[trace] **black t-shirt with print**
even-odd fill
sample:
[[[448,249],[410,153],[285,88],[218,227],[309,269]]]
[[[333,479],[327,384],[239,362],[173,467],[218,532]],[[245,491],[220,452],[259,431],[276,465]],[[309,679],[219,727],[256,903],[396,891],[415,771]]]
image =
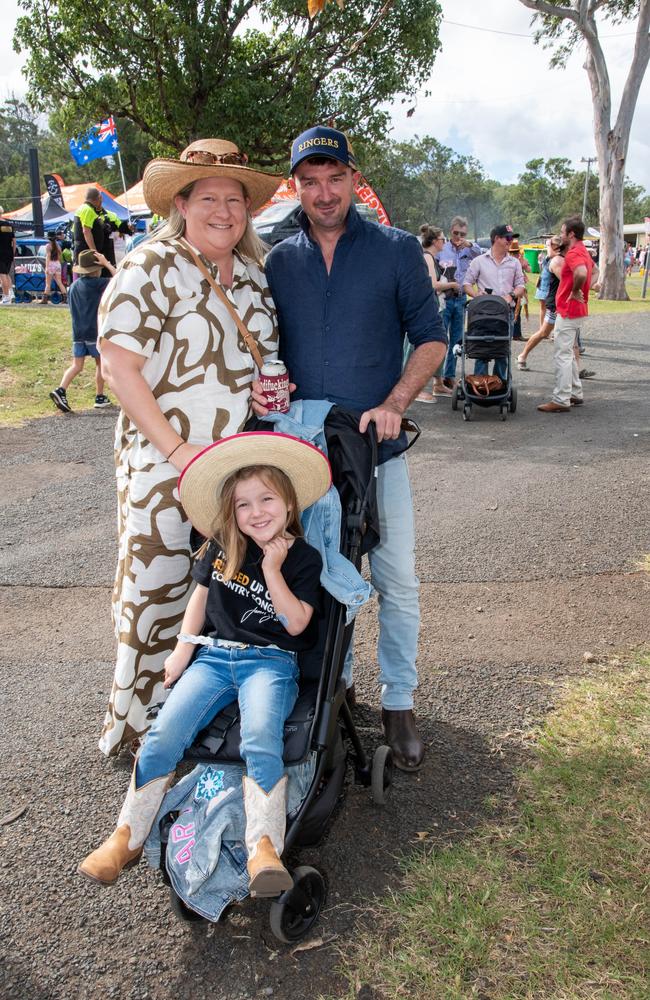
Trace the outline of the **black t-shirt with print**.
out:
[[[300,652],[312,648],[317,638],[317,619],[320,606],[321,592],[320,577],[322,562],[320,554],[302,538],[296,538],[290,547],[281,569],[282,576],[294,596],[314,608],[314,614],[306,630],[298,636],[291,636],[277,618],[266,584],[261,565],[263,557],[262,550],[250,539],[241,571],[232,580],[224,581],[221,574],[225,559],[222,549],[215,542],[211,542],[204,556],[195,563],[192,572],[193,578],[208,589],[204,635],[261,646],[276,645],[285,650]]]

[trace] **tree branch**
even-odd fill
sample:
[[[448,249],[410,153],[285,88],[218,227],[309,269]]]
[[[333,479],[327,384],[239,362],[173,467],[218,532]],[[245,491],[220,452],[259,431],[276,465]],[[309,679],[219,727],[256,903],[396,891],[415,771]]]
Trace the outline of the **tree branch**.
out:
[[[578,20],[578,14],[573,7],[563,7],[557,6],[545,0],[518,0],[526,7],[537,12],[538,14],[542,14],[558,18],[572,20],[577,26]]]

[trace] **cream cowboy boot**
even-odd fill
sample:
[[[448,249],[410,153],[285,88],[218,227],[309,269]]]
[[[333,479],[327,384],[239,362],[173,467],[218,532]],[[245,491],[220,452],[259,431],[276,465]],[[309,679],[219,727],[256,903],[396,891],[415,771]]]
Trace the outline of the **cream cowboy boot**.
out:
[[[135,786],[135,766],[130,787],[119,815],[116,829],[110,837],[96,850],[87,856],[77,869],[79,873],[96,882],[106,885],[114,884],[123,869],[133,866],[139,860],[143,846],[173,776],[174,772],[153,780],[138,789]]]
[[[247,867],[250,881],[249,889],[251,896],[266,897],[276,896],[293,886],[293,880],[280,859],[283,850],[286,825],[286,800],[287,778],[285,774],[268,794],[253,780],[246,776],[243,777],[243,789],[246,824],[245,842],[248,853]]]

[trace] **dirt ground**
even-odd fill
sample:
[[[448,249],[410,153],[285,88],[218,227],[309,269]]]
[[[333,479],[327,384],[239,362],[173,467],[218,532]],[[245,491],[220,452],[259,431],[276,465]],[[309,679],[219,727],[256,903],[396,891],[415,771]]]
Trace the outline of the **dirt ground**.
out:
[[[114,643],[109,616],[110,589],[116,554],[111,444],[115,414],[104,411],[56,416],[0,432],[1,475],[0,594],[1,650],[0,721],[3,737],[0,819],[26,805],[23,816],[0,827],[2,894],[0,995],[16,1000],[127,998],[239,1000],[270,996],[290,1000],[343,993],[335,962],[360,923],[372,927],[371,897],[400,886],[399,857],[418,848],[417,832],[429,831],[428,843],[464,837],[483,817],[486,796],[507,796],[522,753],[521,735],[543,718],[569,679],[648,643],[649,578],[643,562],[650,551],[647,520],[649,415],[647,317],[597,317],[591,322],[585,363],[598,377],[585,383],[585,405],[567,415],[541,415],[534,407],[550,396],[551,346],[543,345],[530,356],[531,372],[516,374],[520,408],[504,423],[494,409],[477,412],[468,424],[444,400],[411,408],[424,430],[410,461],[417,521],[422,620],[417,711],[429,752],[418,776],[398,775],[387,806],[380,810],[349,774],[346,795],[323,842],[298,857],[326,873],[329,889],[328,905],[312,935],[313,949],[292,953],[273,938],[268,925],[268,903],[248,903],[218,925],[191,927],[174,919],[160,875],[142,864],[112,889],[98,889],[76,876],[77,863],[110,829],[128,782],[128,762],[103,760],[95,747],[111,683]],[[373,601],[360,615],[356,632],[359,733],[370,751],[381,742],[375,659],[376,609]]]

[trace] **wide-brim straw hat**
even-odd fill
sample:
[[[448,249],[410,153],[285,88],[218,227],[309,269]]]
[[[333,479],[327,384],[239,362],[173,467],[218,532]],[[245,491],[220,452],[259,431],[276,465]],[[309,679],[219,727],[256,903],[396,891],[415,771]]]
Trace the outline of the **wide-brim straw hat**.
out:
[[[275,175],[247,167],[248,158],[235,144],[227,140],[214,138],[196,140],[181,153],[179,159],[157,158],[146,164],[143,177],[143,192],[145,200],[152,212],[165,218],[169,216],[174,197],[190,183],[204,179],[216,177],[232,178],[243,185],[250,200],[250,209],[253,213],[263,206],[273,195],[283,180],[282,175]]]
[[[290,435],[269,431],[245,432],[224,438],[207,447],[192,459],[181,472],[178,483],[181,503],[190,521],[203,536],[209,537],[220,507],[221,490],[224,482],[232,473],[249,466],[264,465],[277,467],[287,475],[294,487],[300,512],[309,507],[328,491],[332,482],[330,465],[326,456],[315,446]]]

